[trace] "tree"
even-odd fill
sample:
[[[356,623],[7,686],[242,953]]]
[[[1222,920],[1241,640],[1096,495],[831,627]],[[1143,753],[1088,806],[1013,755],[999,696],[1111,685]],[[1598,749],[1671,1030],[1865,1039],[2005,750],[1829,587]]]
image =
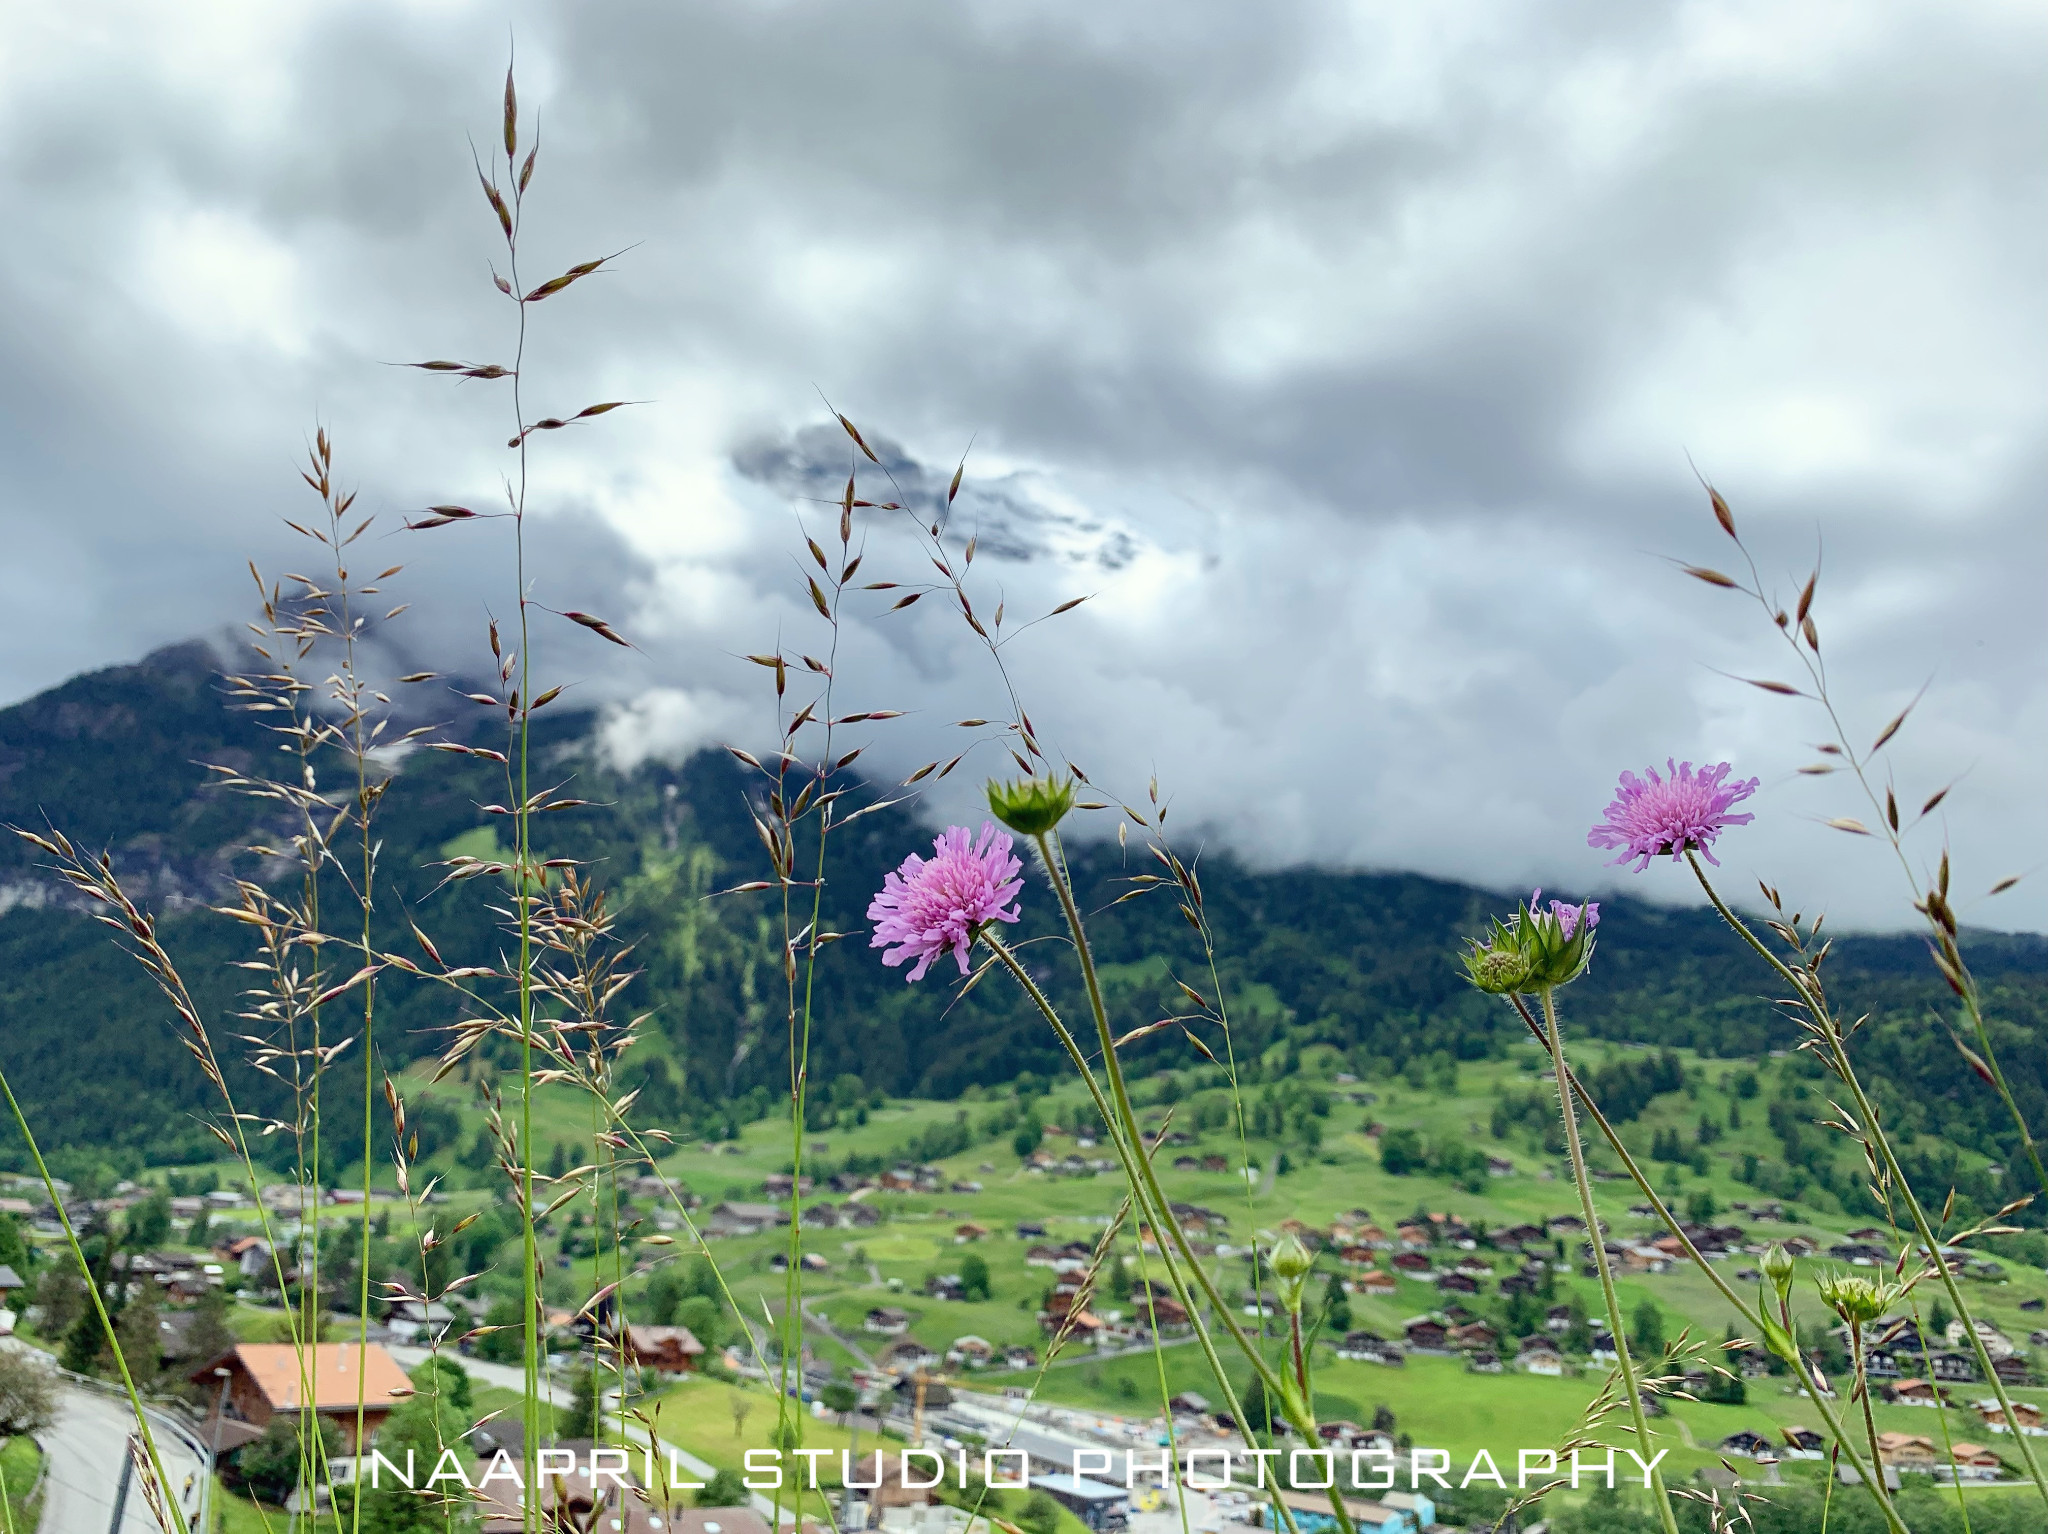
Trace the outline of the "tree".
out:
[[[556,1414],[555,1425],[556,1436],[563,1440],[595,1439],[598,1435],[599,1389],[595,1368],[586,1363],[574,1371],[571,1403]]]
[[[0,1439],[10,1436],[38,1434],[54,1421],[57,1404],[57,1378],[39,1354],[28,1349],[0,1349]]]
[[[105,1336],[99,1317],[92,1308],[83,1308],[65,1333],[59,1360],[61,1367],[75,1374],[91,1374],[96,1372]]]
[[[652,1274],[641,1297],[641,1309],[650,1325],[674,1325],[677,1307],[685,1295],[683,1275],[672,1266],[663,1266]]]
[[[674,1312],[675,1323],[684,1326],[709,1350],[723,1346],[729,1336],[725,1312],[717,1299],[695,1293],[681,1300]]]
[[[159,1293],[154,1283],[145,1281],[137,1295],[126,1304],[116,1322],[115,1332],[122,1355],[137,1386],[146,1389],[156,1381],[162,1366],[161,1346],[162,1338]],[[111,1349],[101,1348],[98,1362],[110,1373],[115,1373]]]
[[[169,1240],[171,1221],[168,1194],[158,1192],[131,1208],[128,1213],[124,1232],[126,1244],[132,1249],[141,1250],[159,1246]]]
[[[1027,1115],[1014,1133],[1011,1143],[1020,1160],[1028,1157],[1039,1148],[1044,1136],[1043,1125],[1034,1115]]]
[[[12,1267],[20,1277],[26,1278],[34,1266],[33,1249],[23,1236],[15,1216],[8,1214],[0,1214],[0,1265]]]
[[[474,1355],[489,1363],[519,1363],[524,1357],[524,1298],[514,1295],[505,1295],[493,1301],[486,1312],[484,1324],[493,1329],[476,1338],[472,1345]]]
[[[417,1393],[415,1399],[438,1399],[444,1408],[465,1414],[473,1410],[472,1381],[466,1369],[453,1357],[443,1354],[433,1354],[410,1373],[409,1378]]]
[[[1339,1337],[1350,1330],[1352,1323],[1352,1315],[1348,1296],[1345,1292],[1341,1276],[1333,1271],[1326,1284],[1323,1322],[1326,1330]]]
[[[405,1534],[417,1530],[443,1530],[469,1506],[469,1499],[446,1482],[429,1490],[425,1483],[446,1449],[453,1449],[466,1461],[473,1452],[464,1440],[472,1425],[468,1411],[456,1406],[451,1391],[439,1395],[417,1395],[394,1411],[376,1435],[375,1448],[394,1464],[405,1466],[409,1454],[421,1485],[417,1491],[389,1481],[377,1488],[362,1487],[361,1527],[368,1534]],[[431,1360],[413,1375],[417,1385],[422,1375],[432,1378]],[[341,1494],[356,1488],[337,1488],[338,1506]],[[450,1383],[444,1373],[441,1384]]]
[[[1654,1300],[1644,1299],[1632,1314],[1630,1339],[1631,1345],[1640,1355],[1661,1354],[1665,1345],[1664,1319],[1661,1311]]]
[[[1591,1352],[1592,1338],[1589,1313],[1582,1298],[1575,1293],[1569,1303],[1568,1312],[1568,1324],[1565,1336],[1565,1346],[1567,1351],[1577,1354],[1585,1354]]]
[[[1372,1429],[1377,1432],[1391,1434],[1395,1432],[1398,1424],[1396,1415],[1387,1403],[1375,1403],[1371,1424]]]
[[[978,1253],[969,1253],[962,1261],[960,1271],[963,1298],[970,1300],[987,1300],[991,1298],[991,1276],[987,1262]]]
[[[1132,1281],[1129,1269],[1122,1259],[1112,1262],[1110,1269],[1110,1290],[1112,1298],[1120,1303],[1129,1301],[1132,1293]]]
[[[1388,1129],[1381,1137],[1380,1147],[1382,1168],[1388,1175],[1401,1176],[1423,1169],[1426,1160],[1420,1133],[1412,1128]]]
[[[694,1500],[697,1507],[745,1507],[750,1505],[751,1495],[738,1471],[728,1468],[719,1468],[705,1485],[696,1492]]]
[[[733,1423],[733,1434],[736,1439],[742,1435],[744,1423],[753,1410],[752,1400],[738,1389],[728,1390],[728,1407]]]
[[[1059,1503],[1043,1490],[1033,1490],[1027,1498],[1024,1506],[1017,1517],[1017,1523],[1032,1534],[1054,1534],[1059,1527],[1061,1510]]]
[[[36,1289],[36,1328],[44,1338],[55,1341],[66,1336],[78,1318],[89,1306],[89,1295],[75,1264],[67,1260],[54,1263],[41,1276]]]
[[[1661,1527],[1658,1518],[1635,1498],[1626,1496],[1616,1488],[1597,1484],[1589,1499],[1576,1509],[1560,1513],[1552,1526],[1561,1534],[1655,1534]]]
[[[342,1442],[336,1426],[315,1414],[309,1413],[281,1413],[273,1417],[262,1437],[244,1447],[235,1458],[236,1473],[252,1496],[274,1504],[283,1503],[298,1486],[302,1458],[300,1437],[309,1424],[318,1441],[316,1456],[323,1461],[339,1455]]]
[[[1708,1189],[1702,1188],[1693,1193],[1688,1200],[1686,1208],[1688,1217],[1693,1223],[1702,1224],[1710,1222],[1720,1211],[1717,1201]]]
[[[827,1410],[835,1414],[843,1425],[846,1417],[858,1408],[860,1394],[850,1385],[841,1381],[832,1381],[824,1386],[819,1396]]]
[[[1927,1316],[1926,1329],[1930,1339],[1944,1338],[1953,1318],[1945,1303],[1944,1297],[1936,1295]]]

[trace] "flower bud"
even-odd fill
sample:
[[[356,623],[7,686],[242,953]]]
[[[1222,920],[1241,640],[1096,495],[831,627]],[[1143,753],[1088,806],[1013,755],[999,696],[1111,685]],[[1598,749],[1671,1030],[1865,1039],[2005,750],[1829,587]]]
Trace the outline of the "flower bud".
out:
[[[1858,1326],[1880,1320],[1900,1293],[1892,1287],[1859,1275],[1836,1273],[1817,1279],[1817,1287],[1824,1303],[1845,1321]]]
[[[1006,784],[990,779],[986,791],[991,811],[1004,825],[1021,835],[1035,837],[1049,833],[1072,808],[1076,797],[1075,780],[1032,777]]]
[[[1469,982],[1486,994],[1507,995],[1526,990],[1530,979],[1530,965],[1526,956],[1513,947],[1504,948],[1474,944],[1463,957]]]
[[[1298,1239],[1289,1233],[1275,1246],[1268,1264],[1275,1276],[1277,1296],[1289,1315],[1299,1315],[1303,1307],[1308,1276],[1313,1266],[1313,1257]]]
[[[1782,1299],[1789,1295],[1795,1267],[1794,1260],[1781,1244],[1773,1243],[1764,1255],[1760,1269],[1773,1285]]]
[[[1277,1243],[1269,1260],[1269,1266],[1277,1277],[1283,1279],[1304,1279],[1312,1269],[1314,1260],[1304,1245],[1293,1234],[1287,1234]]]

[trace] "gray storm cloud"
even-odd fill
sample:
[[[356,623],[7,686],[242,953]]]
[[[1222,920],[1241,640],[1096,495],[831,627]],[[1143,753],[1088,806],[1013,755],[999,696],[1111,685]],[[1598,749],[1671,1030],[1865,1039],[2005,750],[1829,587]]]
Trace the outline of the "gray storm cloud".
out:
[[[1764,779],[1757,824],[1724,845],[1733,885],[1760,873],[1853,924],[1901,920],[1905,887],[1872,845],[1822,824],[1866,809],[1837,777],[1803,778],[1821,722],[1732,678],[1786,674],[1767,623],[1669,562],[1728,563],[1687,457],[1728,492],[1774,589],[1790,592],[1820,560],[1822,644],[1858,739],[1927,692],[1880,766],[1909,808],[1960,776],[1924,843],[1952,842],[1968,891],[2043,861],[2048,658],[2035,590],[2048,548],[2042,522],[2046,18],[2001,4],[1587,4],[1510,14],[1491,6],[884,4],[513,7],[523,97],[542,144],[522,277],[623,249],[614,271],[538,308],[525,377],[535,413],[622,397],[645,403],[548,439],[536,459],[536,596],[616,618],[641,645],[621,662],[565,629],[542,657],[608,711],[607,740],[619,754],[675,753],[773,728],[748,652],[819,642],[798,572],[801,523],[827,526],[852,453],[819,396],[872,432],[907,495],[931,498],[968,458],[951,547],[977,534],[977,600],[1021,618],[1090,595],[1004,652],[1042,735],[1127,796],[1157,773],[1186,829],[1265,864],[1407,867],[1495,884],[1595,885],[1606,875],[1583,839],[1622,767],[1723,756]],[[505,361],[508,315],[488,284],[495,237],[468,156],[490,142],[507,37],[503,7],[435,5],[11,7],[0,173],[13,236],[0,251],[0,512],[8,523],[6,695],[223,623],[247,604],[243,558],[290,569],[295,453],[321,421],[386,527],[410,507],[502,495],[509,404],[499,384],[451,386],[389,364],[435,356]],[[901,772],[966,742],[950,721],[996,710],[993,668],[935,599],[890,615],[885,592],[849,616],[838,668],[853,706],[906,708],[865,760]],[[409,652],[474,667],[485,617],[513,602],[502,528],[461,527],[381,541],[410,566]],[[882,516],[862,523],[875,579],[921,579],[914,539]],[[2048,928],[2048,892],[2035,880],[1963,914],[1987,925]],[[928,797],[933,816],[972,812],[969,770],[1002,765],[988,748]],[[1683,899],[1664,869],[1630,885]]]

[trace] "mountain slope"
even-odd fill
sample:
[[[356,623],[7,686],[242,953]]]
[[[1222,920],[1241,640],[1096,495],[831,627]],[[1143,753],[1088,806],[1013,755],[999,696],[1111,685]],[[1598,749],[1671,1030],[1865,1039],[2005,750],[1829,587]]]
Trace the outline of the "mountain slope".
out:
[[[645,1102],[684,1132],[781,1110],[788,1082],[777,908],[765,893],[709,899],[709,892],[760,875],[742,776],[721,752],[619,774],[588,749],[589,716],[566,715],[536,734],[551,777],[572,777],[589,806],[547,818],[547,849],[584,856],[617,898],[641,974],[624,1004],[652,1014],[650,1053],[672,1062]],[[239,851],[263,820],[251,802],[207,785],[203,762],[248,767],[269,747],[265,733],[225,706],[210,653],[195,644],[82,678],[0,713],[0,817],[13,824],[52,823],[112,860],[165,919],[164,932],[222,1041],[234,1032],[246,932],[203,909],[255,865]],[[1509,1012],[1465,986],[1453,959],[1459,938],[1513,898],[1423,876],[1295,870],[1259,875],[1214,857],[1202,869],[1239,1059],[1270,1075],[1285,1070],[1289,1049],[1328,1044],[1361,1076],[1385,1076],[1416,1061],[1495,1054],[1519,1029]],[[174,1161],[206,1156],[212,1093],[172,1036],[166,1007],[106,931],[64,903],[29,848],[10,838],[0,862],[0,1050],[42,1138],[79,1156]],[[836,839],[823,920],[854,938],[826,949],[820,966],[809,1072],[814,1083],[856,1074],[869,1089],[947,1097],[969,1085],[1065,1071],[1064,1056],[1014,988],[991,980],[956,1001],[947,964],[917,987],[882,967],[863,942],[865,904],[884,873],[931,835],[895,808],[862,818]],[[1571,1028],[1737,1058],[1797,1043],[1770,1001],[1770,977],[1707,912],[1607,901],[1594,970],[1566,995]],[[2015,1148],[2007,1116],[1951,1046],[1941,1021],[1947,997],[1916,938],[1841,941],[1829,965],[1843,1006],[1872,1017],[1858,1043],[1880,1101],[1900,1126],[2010,1160]],[[438,859],[492,842],[482,805],[505,795],[488,766],[439,752],[410,755],[380,812],[382,941],[409,946],[405,919],[417,920],[452,962],[491,962],[503,944],[482,883],[442,887]],[[1110,905],[1127,888],[1125,858],[1105,842],[1076,849],[1075,865],[1121,1029],[1184,1011],[1175,979],[1213,988],[1190,933],[1167,895]],[[2001,1029],[2000,1051],[2028,1114],[2048,1126],[2048,942],[2008,936],[1971,945]],[[379,989],[378,1049],[389,1069],[438,1050],[454,1014],[442,992],[390,973]],[[329,1152],[336,1166],[357,1154],[359,1068],[337,1072]],[[1053,998],[1077,1020],[1085,1013],[1071,969],[1049,943],[1026,949]],[[1163,1030],[1132,1049],[1139,1070],[1188,1064],[1195,1057],[1178,1030]],[[1054,915],[1040,885],[1027,884],[1021,939],[1051,935]],[[230,1077],[249,1105],[278,1110],[276,1084],[239,1065]]]

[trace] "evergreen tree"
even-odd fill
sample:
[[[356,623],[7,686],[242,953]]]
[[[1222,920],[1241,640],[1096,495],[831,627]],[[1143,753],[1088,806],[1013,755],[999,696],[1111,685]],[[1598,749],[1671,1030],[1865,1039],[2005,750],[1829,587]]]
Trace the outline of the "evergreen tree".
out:
[[[1348,1296],[1344,1289],[1341,1275],[1333,1271],[1327,1282],[1325,1292],[1323,1325],[1329,1335],[1339,1338],[1351,1329],[1353,1319]]]
[[[1661,1310],[1654,1300],[1644,1299],[1632,1314],[1630,1338],[1631,1346],[1642,1356],[1661,1354],[1665,1345],[1664,1319]]]
[[[89,1305],[81,1309],[64,1335],[59,1361],[62,1368],[78,1374],[94,1374],[97,1370],[104,1342],[104,1333],[98,1316]]]
[[[991,1296],[991,1274],[986,1260],[976,1253],[969,1253],[962,1261],[960,1271],[963,1297],[968,1300],[988,1300]],[[1125,1285],[1128,1292],[1128,1278]]]
[[[573,1391],[571,1403],[557,1412],[555,1422],[556,1436],[564,1440],[578,1439],[588,1440],[597,1438],[599,1406],[599,1386],[595,1369],[586,1362],[577,1368],[573,1377]]]
[[[147,1389],[155,1382],[162,1368],[160,1297],[155,1283],[144,1281],[135,1297],[127,1302],[116,1323],[115,1330],[122,1356],[138,1388]],[[109,1375],[117,1375],[111,1350],[103,1346],[99,1351],[99,1364]]]

